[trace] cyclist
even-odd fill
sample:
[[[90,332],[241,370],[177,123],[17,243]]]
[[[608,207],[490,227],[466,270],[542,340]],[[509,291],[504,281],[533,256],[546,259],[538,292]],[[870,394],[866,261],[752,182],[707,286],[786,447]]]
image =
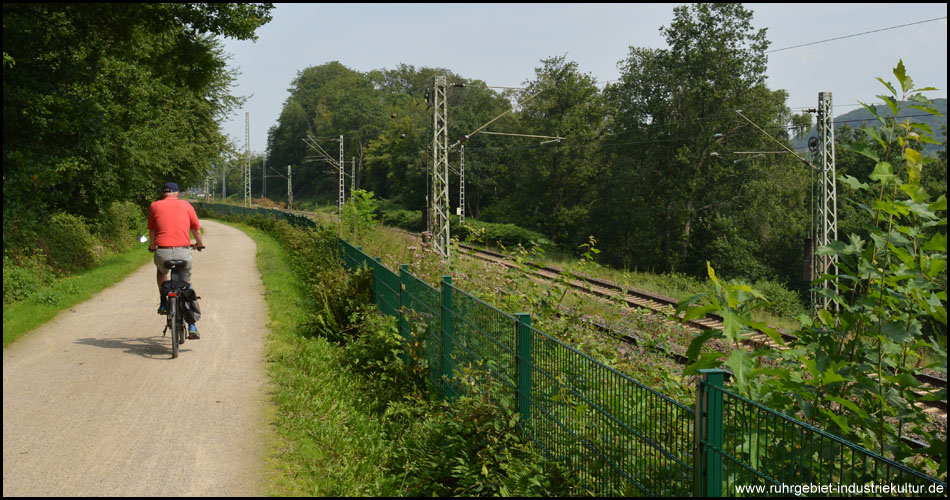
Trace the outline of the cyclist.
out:
[[[148,226],[150,236],[149,250],[154,252],[154,262],[157,268],[157,282],[160,294],[159,314],[165,314],[167,307],[167,299],[161,292],[162,285],[168,278],[169,270],[164,267],[164,262],[171,260],[183,260],[187,263],[179,272],[182,279],[190,284],[193,260],[190,250],[191,245],[190,230],[196,241],[194,248],[200,251],[205,248],[201,237],[199,221],[193,206],[186,201],[178,199],[179,189],[176,183],[170,181],[162,186],[163,198],[149,205]],[[191,322],[188,327],[188,338],[193,339],[200,338],[196,325]]]

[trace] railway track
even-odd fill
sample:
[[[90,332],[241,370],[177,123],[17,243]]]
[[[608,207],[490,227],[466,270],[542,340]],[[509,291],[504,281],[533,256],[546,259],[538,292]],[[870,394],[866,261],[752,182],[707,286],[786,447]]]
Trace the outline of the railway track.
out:
[[[534,264],[528,264],[534,269],[533,274],[543,280],[564,282],[574,289],[602,298],[613,300],[619,299],[628,306],[644,308],[664,316],[664,321],[678,326],[684,323],[695,334],[707,329],[723,329],[723,320],[720,315],[710,314],[703,318],[682,322],[674,317],[677,300],[670,298],[574,273],[578,279],[563,279],[564,275],[563,270]],[[470,256],[489,262],[499,263],[511,268],[519,267],[512,260],[503,254],[466,245],[459,245],[460,249]],[[947,379],[925,374],[914,375],[922,385],[922,389],[912,389],[919,396],[924,396],[947,388]],[[939,401],[921,401],[916,404],[933,418],[942,418],[946,421],[947,405],[946,399]],[[768,346],[776,349],[784,349],[761,331],[747,337],[743,342],[752,347]],[[640,344],[644,341],[629,333],[618,332],[588,319],[593,327],[626,341]],[[686,356],[674,351],[663,351],[665,355],[682,364],[688,363]],[[794,342],[798,337],[786,332],[779,332],[785,342]]]

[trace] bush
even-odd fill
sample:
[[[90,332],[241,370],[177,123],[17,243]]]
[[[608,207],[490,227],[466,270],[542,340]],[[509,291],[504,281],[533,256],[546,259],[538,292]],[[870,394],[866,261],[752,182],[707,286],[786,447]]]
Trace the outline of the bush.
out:
[[[4,255],[3,264],[3,304],[10,304],[24,300],[38,290],[52,284],[55,278],[55,273],[45,262],[45,257],[38,255],[22,258],[20,263],[12,258]]]
[[[506,247],[514,247],[520,245],[526,248],[539,246],[549,250],[554,244],[540,233],[506,223],[488,223],[468,218],[464,224],[460,224],[458,219],[452,217],[452,236],[464,241],[480,242],[489,245],[500,245]]]
[[[450,403],[437,403],[414,394],[391,403],[385,415],[396,443],[389,467],[396,473],[402,492],[411,497],[454,496],[572,496],[584,493],[579,487],[566,479],[570,475],[566,470],[535,452],[530,441],[522,436],[517,427],[518,416],[511,408],[501,406],[490,398],[490,394],[500,394],[504,392],[497,380],[492,381],[482,370],[473,369],[460,374],[459,379],[466,380],[465,393]]]
[[[103,251],[100,241],[92,234],[84,221],[79,217],[66,213],[56,213],[51,218],[48,224],[43,227],[39,228],[38,245],[46,256],[48,264],[54,269],[67,273],[78,271],[90,268],[99,262]]]
[[[239,220],[267,231],[289,250],[295,274],[304,282],[312,301],[310,308],[312,315],[305,325],[308,335],[318,335],[339,343],[348,342],[358,328],[358,312],[363,305],[372,301],[372,276],[370,272],[347,273],[342,267],[337,252],[336,235],[328,228],[322,227],[312,230],[295,227],[286,220],[276,220],[260,215],[243,218],[239,216],[226,216],[222,219]]]
[[[369,192],[359,189],[354,190],[351,198],[343,207],[341,217],[345,231],[358,242],[363,235],[371,232],[377,224],[376,215],[376,205],[377,201],[373,198],[373,192]]]
[[[397,210],[383,211],[380,212],[380,219],[383,224],[387,226],[394,227],[414,232],[420,232],[424,230],[422,215],[421,211],[413,211],[402,209],[395,209]]]
[[[105,244],[116,251],[125,251],[136,244],[136,236],[147,233],[147,220],[141,208],[128,200],[123,202],[113,202],[105,212],[99,226],[99,234]]]
[[[753,287],[763,293],[768,299],[769,303],[764,309],[777,316],[788,318],[796,318],[806,312],[797,292],[790,290],[783,285],[773,281],[767,281],[763,280],[755,283]]]

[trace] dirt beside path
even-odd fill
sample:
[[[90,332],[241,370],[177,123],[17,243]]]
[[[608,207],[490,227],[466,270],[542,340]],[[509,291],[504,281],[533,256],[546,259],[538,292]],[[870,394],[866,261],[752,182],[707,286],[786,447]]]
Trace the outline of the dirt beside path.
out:
[[[143,267],[123,281],[65,312],[3,351],[3,496],[248,496],[265,494],[262,478],[267,428],[265,413],[267,394],[263,349],[267,317],[262,285],[255,263],[256,245],[238,229],[203,219],[205,251],[194,253],[193,286],[201,297],[202,316],[198,324],[202,339],[184,342],[178,359],[171,359],[170,337],[162,335],[165,317],[157,315],[158,296],[153,263]]]

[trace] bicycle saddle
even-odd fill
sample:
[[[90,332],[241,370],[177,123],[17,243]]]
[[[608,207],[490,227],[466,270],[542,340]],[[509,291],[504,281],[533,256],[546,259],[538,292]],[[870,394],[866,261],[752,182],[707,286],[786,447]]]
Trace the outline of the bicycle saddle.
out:
[[[164,262],[164,267],[168,269],[173,269],[181,267],[184,267],[186,261],[182,260],[168,260]]]

